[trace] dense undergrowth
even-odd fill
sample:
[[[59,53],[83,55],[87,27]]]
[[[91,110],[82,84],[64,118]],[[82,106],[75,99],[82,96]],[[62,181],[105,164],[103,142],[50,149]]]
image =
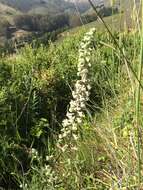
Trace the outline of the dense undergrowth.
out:
[[[115,33],[114,36],[122,50],[124,51],[124,55],[116,48],[108,34],[96,32],[94,36],[91,62],[92,66],[90,70],[91,83],[91,87],[90,101],[87,102],[86,116],[80,128],[80,137],[77,141],[78,149],[76,153],[64,153],[60,157],[60,164],[53,167],[57,174],[58,178],[49,182],[46,173],[51,168],[44,168],[45,164],[53,164],[46,158],[54,151],[56,140],[61,128],[61,124],[65,116],[72,96],[71,92],[77,79],[77,74],[78,54],[79,44],[85,32],[84,30],[78,34],[70,37],[59,43],[50,44],[49,47],[42,46],[34,49],[28,46],[19,51],[16,55],[11,56],[1,57],[0,64],[0,166],[0,187],[7,189],[19,189],[19,188],[31,190],[53,189],[66,190],[84,190],[93,189],[97,190],[112,189],[137,189],[138,185],[138,143],[135,113],[135,94],[137,81],[126,62],[125,56],[129,61],[130,66],[137,72],[137,67],[139,63],[140,43],[140,37],[138,33],[133,33],[125,34]],[[143,131],[140,131],[140,140]],[[142,118],[140,115],[140,123],[142,123]],[[140,149],[142,155],[142,142]],[[140,169],[142,175],[142,167]]]

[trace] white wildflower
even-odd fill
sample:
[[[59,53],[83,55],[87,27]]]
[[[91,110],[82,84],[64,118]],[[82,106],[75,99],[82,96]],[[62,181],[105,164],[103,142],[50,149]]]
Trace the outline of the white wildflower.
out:
[[[77,125],[73,125],[71,129],[73,131],[77,131]]]
[[[36,149],[32,148],[31,151],[31,155],[33,159],[37,159],[38,157],[38,151]]]
[[[60,147],[62,152],[65,152],[68,147],[68,145],[64,145],[63,147]]]
[[[61,134],[59,134],[59,139],[62,139],[63,137],[63,135]]]
[[[73,135],[74,140],[78,140],[78,136],[74,134]]]
[[[90,57],[86,57],[85,59],[88,63],[90,61]]]
[[[77,118],[77,120],[76,118],[77,124],[81,124],[82,123],[82,119],[81,118]]]
[[[46,161],[49,161],[53,159],[53,155],[49,155],[51,156],[46,156]]]
[[[91,86],[89,85],[87,85],[87,89],[90,90],[91,90]]]
[[[94,33],[95,29],[91,29],[88,33],[86,33],[84,37],[82,42],[80,43],[79,56],[78,62],[78,66],[77,70],[78,70],[77,76],[79,77],[79,81],[78,79],[75,85],[75,88],[72,93],[73,99],[71,100],[69,110],[66,115],[66,119],[64,119],[62,123],[63,127],[62,132],[62,136],[60,133],[59,138],[60,139],[68,137],[69,132],[67,133],[65,132],[66,128],[71,126],[73,126],[69,129],[75,132],[77,131],[77,126],[74,126],[78,124],[78,125],[82,123],[82,120],[84,115],[84,111],[86,108],[86,101],[90,100],[89,99],[89,90],[91,89],[89,83],[90,82],[88,78],[89,68],[90,67],[91,67],[90,59],[91,55],[91,49],[92,51],[91,45],[92,37]],[[72,131],[72,135],[74,139],[77,139],[74,133]]]
[[[76,146],[75,146],[71,148],[72,150],[77,151],[78,150]]]
[[[78,127],[82,122],[85,115],[84,114],[86,107],[86,103],[89,99],[90,92],[89,94],[89,92],[91,88],[90,84],[89,75],[89,69],[91,66],[90,60],[91,60],[92,43],[93,35],[95,31],[95,27],[85,34],[85,35],[81,43],[80,43],[78,63],[78,69],[77,67],[78,72],[77,75],[79,79],[77,81],[75,85],[75,87],[72,93],[73,98],[70,102],[68,111],[65,118],[62,123],[63,129],[62,127],[61,134],[60,133],[56,146],[63,154],[70,146],[72,150],[76,151],[78,150],[75,141],[77,141],[79,137],[78,128]],[[44,172],[48,179],[50,184],[54,179],[56,179],[56,174],[52,171],[52,167],[46,165],[45,168]],[[65,144],[66,140],[71,139],[71,136],[74,141],[73,142],[71,141],[69,145]],[[48,161],[52,159],[53,155],[49,156],[47,156],[46,159]],[[33,152],[36,156],[36,153],[34,149]],[[71,160],[68,160],[69,164],[70,164]]]
[[[82,118],[84,116],[83,112],[79,111],[81,112],[78,112],[78,116]]]

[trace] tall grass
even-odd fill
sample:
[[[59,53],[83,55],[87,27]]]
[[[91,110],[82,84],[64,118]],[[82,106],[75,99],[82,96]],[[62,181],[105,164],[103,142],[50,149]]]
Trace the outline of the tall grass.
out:
[[[140,190],[142,179],[142,173],[141,175],[142,165],[141,161],[142,149],[140,148],[143,148],[142,146],[141,139],[141,125],[140,120],[141,112],[140,108],[141,102],[141,88],[139,83],[137,83],[137,87],[136,102],[136,120],[137,130],[138,146],[138,153],[137,151],[138,155],[138,186],[140,187],[138,187]],[[141,34],[140,38],[141,42],[141,46],[140,49],[141,47],[140,56],[140,60],[138,68],[138,77],[139,81],[142,81],[142,75],[143,59],[143,1],[141,1],[142,12],[141,23]]]
[[[99,19],[105,27],[107,30],[107,31],[113,40],[115,44],[119,49],[124,58],[127,69],[128,74],[131,81],[132,87],[133,85],[130,72],[131,71],[127,68],[129,67],[130,68],[133,75],[136,79],[137,80],[136,87],[135,89],[137,90],[136,95],[136,118],[137,136],[137,149],[138,167],[138,187],[136,188],[140,189],[141,188],[142,176],[141,172],[142,170],[141,156],[142,152],[141,133],[141,127],[140,129],[141,123],[140,124],[141,116],[141,107],[140,109],[141,101],[141,96],[142,78],[142,73],[143,55],[143,16],[141,16],[141,26],[140,23],[140,18],[139,20],[140,14],[140,8],[138,11],[136,7],[136,3],[134,0],[134,5],[132,15],[134,21],[135,21],[134,25],[131,26],[133,29],[140,33],[141,48],[140,55],[140,60],[138,68],[138,76],[136,73],[133,69],[131,65],[129,65],[125,54],[124,55],[124,50],[120,48],[120,47],[112,34],[111,30],[98,13],[96,9],[96,8],[91,0],[89,0],[89,2],[93,8],[97,15]],[[143,3],[142,1],[140,2],[141,8],[141,15],[143,15]],[[141,27],[141,31],[140,29]],[[136,40],[135,38],[134,40]],[[123,46],[122,48],[124,48]],[[134,130],[136,130],[135,128]],[[135,37],[136,39],[136,36]]]

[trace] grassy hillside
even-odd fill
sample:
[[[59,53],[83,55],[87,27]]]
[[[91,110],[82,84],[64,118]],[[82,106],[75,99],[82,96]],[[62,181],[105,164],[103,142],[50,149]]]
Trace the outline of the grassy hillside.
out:
[[[30,9],[28,13],[31,14],[48,14],[52,15],[60,13],[59,9],[56,7],[49,7],[51,8],[44,6],[45,7],[41,6],[42,7],[38,6],[40,7],[32,8],[31,11]]]
[[[136,77],[127,64],[127,59],[137,75],[138,70],[140,49],[140,37],[138,33],[121,34],[116,31],[113,34],[115,39],[123,51],[119,51],[118,47],[114,44],[112,39],[104,30],[96,31],[90,43],[92,50],[90,60],[91,68],[89,73],[91,89],[90,92],[90,100],[88,100],[84,112],[84,116],[76,131],[72,131],[71,136],[67,136],[62,142],[62,147],[55,146],[62,134],[62,121],[66,118],[66,114],[72,97],[72,92],[76,83],[80,77],[76,75],[78,74],[80,61],[86,60],[89,64],[89,55],[87,51],[83,60],[79,55],[84,49],[85,42],[80,45],[86,33],[94,23],[84,28],[79,30],[62,41],[56,44],[52,44],[48,47],[41,46],[33,50],[29,45],[13,56],[1,58],[0,63],[1,70],[0,77],[1,96],[0,103],[1,110],[0,123],[1,127],[0,146],[0,171],[2,174],[0,177],[0,187],[5,187],[6,189],[22,187],[27,190],[57,189],[58,190],[65,189],[69,190],[86,189],[104,190],[113,189],[136,189],[143,184],[142,177],[140,180],[140,175],[142,163],[139,159],[142,155],[142,145],[138,136],[142,137],[142,133],[137,131],[138,121],[142,126],[142,114],[139,114],[139,122],[136,114],[138,111],[135,106],[135,102],[140,105],[140,113],[142,113],[142,98],[136,102],[135,94],[138,90]],[[141,146],[140,150],[137,146]]]
[[[110,29],[115,32],[128,32],[128,30],[134,30],[137,26],[138,28],[136,20],[133,20],[129,14],[127,17],[126,13],[120,13],[122,14],[118,14],[107,17],[104,18],[104,20]],[[101,32],[106,31],[106,30],[103,24],[98,20],[93,22],[92,22],[85,25],[74,28],[70,30],[68,30],[64,32],[60,35],[59,36],[59,40],[61,40],[68,36],[73,36],[80,32],[81,28],[83,30],[88,30],[86,29],[94,27],[98,30],[97,31]]]
[[[111,33],[106,30],[104,25],[97,21],[61,34],[62,40],[56,41],[55,43],[49,42],[45,45],[33,43],[22,48],[12,55],[2,54],[0,58],[0,171],[0,189],[9,190],[15,189],[32,190],[139,190],[143,190],[143,145],[142,141],[143,135],[143,80],[142,76],[143,48],[143,32],[138,24],[135,12],[133,10],[133,19],[130,21],[125,13],[119,14],[104,19],[109,28]]]

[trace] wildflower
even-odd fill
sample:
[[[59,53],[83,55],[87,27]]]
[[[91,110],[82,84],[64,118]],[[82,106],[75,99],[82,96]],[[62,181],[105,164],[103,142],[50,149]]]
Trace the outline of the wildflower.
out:
[[[49,155],[51,156],[46,156],[46,161],[50,161],[53,157],[53,155]]]
[[[38,158],[38,153],[36,149],[32,148],[31,151],[31,157],[34,159]]]
[[[66,152],[65,151],[68,147],[67,143],[66,145],[65,145],[62,147],[60,147],[62,152]]]
[[[73,131],[77,131],[77,125],[73,125],[71,129]]]
[[[71,146],[71,150],[77,151],[78,150],[75,141],[77,141],[79,137],[78,128],[78,127],[82,122],[84,117],[84,113],[86,108],[86,103],[89,99],[90,92],[89,94],[89,92],[91,88],[90,84],[89,75],[89,69],[91,66],[90,60],[92,48],[92,44],[91,44],[94,32],[95,32],[95,28],[94,28],[89,31],[89,32],[85,34],[85,36],[80,44],[79,49],[78,68],[77,67],[78,72],[77,75],[79,79],[77,81],[75,85],[75,87],[72,93],[72,99],[70,102],[68,111],[65,118],[62,123],[63,129],[62,127],[61,134],[60,134],[56,145],[59,150],[63,153]],[[50,166],[45,166],[45,175],[48,177],[49,183],[53,181],[51,180],[57,179],[55,173],[50,171],[52,171]],[[65,144],[65,140],[71,139],[71,136],[74,141],[73,141],[69,144]],[[49,160],[53,158],[53,154],[52,156],[47,156],[45,160]],[[71,161],[69,158],[68,162],[70,165]]]
[[[20,186],[18,186],[22,189],[27,189],[28,186],[27,183],[25,184],[20,184]]]
[[[69,134],[71,135],[70,130],[72,131],[72,135],[75,140],[77,140],[77,134],[75,134],[77,130],[77,125],[81,124],[84,115],[84,111],[86,108],[86,101],[90,100],[89,99],[89,91],[91,88],[90,83],[89,85],[90,80],[88,79],[89,67],[91,67],[90,59],[91,55],[91,49],[92,51],[91,44],[92,38],[95,31],[95,28],[94,28],[89,31],[89,32],[85,34],[85,36],[80,44],[79,53],[78,66],[77,70],[78,70],[77,76],[79,77],[79,81],[78,79],[75,85],[75,88],[72,93],[73,99],[71,100],[69,109],[66,115],[66,119],[64,119],[62,123],[63,127],[62,132],[62,136],[60,133],[59,137],[60,141],[61,144],[61,139],[64,138],[68,137],[68,133]],[[70,128],[68,132],[64,132],[68,129],[66,128]]]
[[[73,135],[74,140],[78,140],[78,136],[74,134]]]
[[[61,133],[59,136],[59,139],[63,139],[61,138],[63,137]]]
[[[76,146],[75,146],[71,148],[72,150],[77,151],[78,150]]]
[[[91,90],[91,86],[89,85],[87,85],[87,89],[90,90]]]

